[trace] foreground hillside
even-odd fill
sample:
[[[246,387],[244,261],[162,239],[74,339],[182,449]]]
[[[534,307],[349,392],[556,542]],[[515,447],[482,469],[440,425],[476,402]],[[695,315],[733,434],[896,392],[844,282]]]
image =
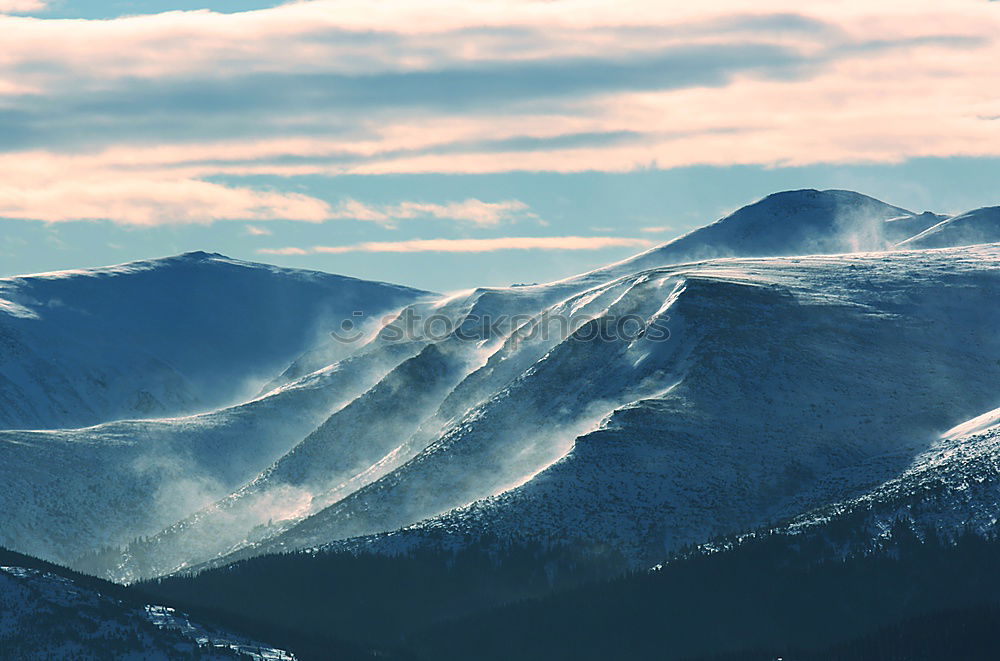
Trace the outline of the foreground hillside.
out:
[[[165,660],[178,658],[212,660],[241,659],[245,661],[295,661],[295,656],[289,652],[215,627],[206,627],[173,608],[145,603],[118,587],[83,577],[32,558],[0,549],[0,657],[7,659],[71,659],[87,660],[136,658]]]

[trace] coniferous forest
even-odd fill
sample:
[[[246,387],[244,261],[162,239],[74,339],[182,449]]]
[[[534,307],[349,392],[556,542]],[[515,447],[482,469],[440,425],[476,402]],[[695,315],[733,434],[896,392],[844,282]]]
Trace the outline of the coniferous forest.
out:
[[[714,552],[703,548],[682,553],[663,566],[643,571],[625,571],[621,557],[595,549],[581,554],[574,545],[556,548],[522,546],[499,549],[492,539],[456,553],[423,552],[394,557],[332,553],[301,553],[260,557],[191,576],[178,576],[137,584],[126,591],[140,599],[175,604],[231,628],[253,631],[307,659],[329,658],[330,649],[350,650],[360,658],[439,659],[579,659],[644,658],[734,661],[745,659],[859,660],[886,659],[993,658],[994,634],[1000,621],[1000,574],[996,570],[1000,541],[967,534],[948,541],[900,522],[877,546],[842,554],[850,540],[824,535],[762,533],[739,542],[720,540]]]

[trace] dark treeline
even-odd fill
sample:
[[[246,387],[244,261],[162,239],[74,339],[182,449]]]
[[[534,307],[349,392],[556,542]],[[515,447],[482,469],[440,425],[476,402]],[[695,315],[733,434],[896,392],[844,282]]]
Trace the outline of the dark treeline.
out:
[[[497,660],[651,658],[682,661],[763,661],[780,657],[790,661],[849,661],[1000,658],[996,633],[1000,626],[1000,540],[965,534],[947,541],[899,522],[877,545],[863,544],[863,513],[855,520],[843,520],[803,534],[759,533],[738,543],[719,541],[714,550],[688,549],[654,571],[627,572],[623,558],[612,550],[571,544],[502,546],[488,538],[461,551],[420,551],[394,557],[340,552],[296,553],[255,558],[192,576],[174,576],[126,588],[74,574],[85,585],[136,603],[162,603],[190,613],[197,619],[295,651],[301,659]],[[0,553],[0,562],[47,569],[53,566],[18,555]]]
[[[82,587],[119,599],[124,603],[140,607],[146,603],[140,597],[124,586],[70,569],[50,562],[0,547],[0,566],[6,566],[19,567],[52,573],[70,579]]]
[[[623,556],[607,548],[572,544],[500,546],[493,538],[483,538],[457,552],[418,551],[396,556],[334,552],[294,553],[253,558],[191,576],[174,576],[136,584],[132,589],[149,599],[208,614],[232,628],[273,627],[300,635],[301,639],[284,636],[266,640],[289,647],[304,658],[329,658],[325,641],[353,640],[383,656],[411,658],[407,638],[434,625],[502,605],[544,595],[623,574],[627,566]]]
[[[995,603],[982,606],[943,611],[908,619],[854,639],[822,650],[792,650],[779,657],[785,661],[992,661],[1000,657],[1000,642],[997,637],[1000,630],[1000,605]],[[759,649],[699,658],[691,661],[759,661],[779,658],[772,653]]]
[[[473,653],[477,659],[587,659],[632,658],[683,659],[749,650],[746,659],[834,658],[844,660],[881,658],[847,647],[830,657],[822,651],[860,636],[872,636],[863,645],[892,647],[899,636],[897,629],[878,630],[909,618],[961,607],[988,606],[1000,597],[1000,542],[968,535],[946,543],[931,535],[922,539],[900,524],[878,551],[837,558],[828,539],[772,535],[750,540],[734,550],[692,556],[667,564],[663,569],[500,608],[487,614],[440,625],[411,639],[411,647],[428,659],[458,659]],[[994,635],[969,644],[997,648]]]
[[[852,661],[940,661],[944,659],[962,659],[968,661],[981,661],[994,660],[1000,657],[1000,642],[997,637],[1000,630],[1000,605],[990,604],[986,606],[947,611],[910,619],[825,651],[807,656],[810,661],[834,661],[847,658]]]
[[[190,577],[173,577],[136,586],[161,601],[196,604],[252,622],[274,622],[293,634],[280,641],[306,658],[326,658],[322,639],[348,639],[390,657],[424,659],[602,659],[615,658],[836,659],[847,661],[916,656],[886,657],[885,649],[908,649],[901,639],[917,644],[930,624],[906,624],[913,617],[940,622],[938,646],[943,649],[957,636],[968,649],[993,648],[993,637],[983,637],[989,626],[965,627],[949,609],[966,608],[981,625],[997,614],[993,602],[1000,598],[1000,541],[968,535],[947,542],[899,523],[877,547],[845,556],[841,551],[860,526],[842,522],[817,534],[761,534],[719,552],[687,552],[655,571],[622,573],[622,559],[612,552],[577,553],[566,547],[517,546],[500,549],[488,540],[458,553],[421,552],[395,558],[337,553],[295,554],[257,558]],[[310,639],[297,646],[295,631]]]

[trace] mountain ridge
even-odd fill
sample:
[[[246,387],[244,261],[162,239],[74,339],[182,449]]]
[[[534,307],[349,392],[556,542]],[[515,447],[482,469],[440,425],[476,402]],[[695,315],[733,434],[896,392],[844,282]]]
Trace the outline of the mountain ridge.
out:
[[[136,417],[160,417],[215,409],[246,398],[332,327],[363,306],[376,315],[430,294],[420,290],[309,271],[282,268],[230,259],[213,253],[197,252],[100,268],[69,270],[0,279],[0,337],[6,358],[0,365],[0,428],[71,428]]]
[[[851,191],[802,189],[769,195],[700,229],[622,262],[553,283],[509,288],[478,288],[438,297],[414,290],[384,306],[381,331],[371,326],[359,343],[305,342],[254,396],[237,405],[175,423],[168,419],[22,436],[0,433],[0,449],[18,466],[26,447],[124,447],[121,457],[136,455],[129,434],[157,438],[165,450],[205,458],[190,469],[214,481],[201,497],[147,521],[122,554],[87,560],[89,570],[127,581],[253,555],[328,545],[387,550],[488,534],[569,535],[575,525],[593,539],[614,540],[638,563],[651,562],[672,548],[850,499],[899,476],[942,429],[989,408],[997,340],[988,334],[998,252],[991,246],[904,251],[908,239],[982,210],[950,218],[929,212],[915,213]],[[272,275],[288,270],[242,263],[213,253],[195,252],[152,261],[258,269]],[[418,325],[402,341],[390,337],[406,319],[434,316],[450,325],[442,336]],[[81,559],[99,548],[102,525],[80,512]],[[243,457],[236,472],[203,452],[213,441]],[[48,495],[26,482],[19,497],[45,502]],[[60,520],[48,506],[32,509],[48,527]],[[119,482],[147,505],[140,483]],[[74,544],[46,529],[53,548]],[[9,528],[28,535],[26,522],[15,518]],[[163,485],[176,473],[155,465]],[[622,318],[633,320],[631,336],[617,327]],[[387,284],[351,281],[384,293]],[[124,524],[111,543],[119,546],[129,527]],[[234,445],[245,434],[252,454]],[[883,411],[866,411],[868,401],[882,402]],[[720,493],[741,493],[735,502],[721,500]],[[306,271],[305,280],[336,277]],[[546,334],[552,319],[568,325]],[[918,363],[930,370],[922,375],[907,367]],[[797,429],[783,450],[778,439]],[[133,262],[110,271],[146,268]],[[750,413],[772,411],[773,422]],[[949,328],[939,337],[924,328]]]

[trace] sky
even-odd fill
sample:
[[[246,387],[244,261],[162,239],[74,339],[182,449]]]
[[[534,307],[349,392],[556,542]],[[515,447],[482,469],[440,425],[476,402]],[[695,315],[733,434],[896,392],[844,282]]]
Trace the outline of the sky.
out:
[[[244,259],[390,281],[440,291],[475,286],[547,281],[584,271],[660,244],[775,191],[800,188],[848,188],[912,210],[955,213],[1000,202],[1000,3],[983,0],[834,0],[689,3],[637,0],[308,0],[301,2],[179,0],[0,0],[0,275],[94,266],[202,250]]]

